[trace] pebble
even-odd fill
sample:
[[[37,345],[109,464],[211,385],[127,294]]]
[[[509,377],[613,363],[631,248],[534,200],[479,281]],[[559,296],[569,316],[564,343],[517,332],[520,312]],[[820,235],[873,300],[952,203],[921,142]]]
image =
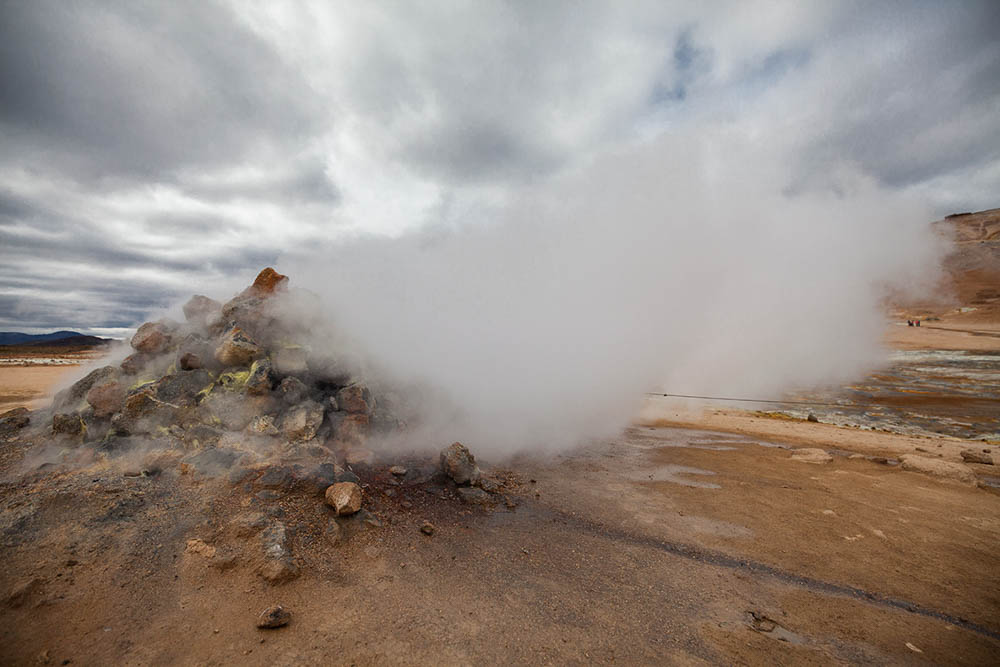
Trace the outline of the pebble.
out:
[[[420,531],[424,534],[429,536],[434,534],[435,530],[435,526],[431,523],[425,520],[420,527]]]
[[[279,605],[268,607],[268,608],[261,612],[256,623],[258,628],[271,629],[281,627],[288,624],[292,614]]]

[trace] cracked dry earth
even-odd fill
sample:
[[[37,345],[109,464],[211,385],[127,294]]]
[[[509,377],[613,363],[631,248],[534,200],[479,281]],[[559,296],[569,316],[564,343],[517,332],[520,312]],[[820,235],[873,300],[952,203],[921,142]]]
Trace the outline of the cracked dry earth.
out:
[[[824,465],[795,461],[788,451],[746,437],[679,429],[638,427],[555,460],[519,459],[493,472],[510,502],[490,509],[463,504],[450,486],[419,476],[394,486],[379,465],[359,470],[368,512],[330,528],[331,511],[312,490],[255,495],[218,477],[175,473],[130,477],[94,468],[83,472],[10,477],[20,458],[9,450],[3,460],[7,480],[0,488],[4,601],[0,618],[0,660],[5,664],[466,664],[611,663],[736,664],[926,663],[995,664],[1000,660],[1000,589],[995,574],[1000,523],[1000,498],[992,490],[962,486],[866,460],[837,457]],[[300,574],[284,583],[269,583],[259,575],[262,537],[247,516],[281,522]],[[287,627],[263,631],[254,625],[261,610],[278,603],[293,614]],[[432,536],[419,531],[425,520],[436,526]]]

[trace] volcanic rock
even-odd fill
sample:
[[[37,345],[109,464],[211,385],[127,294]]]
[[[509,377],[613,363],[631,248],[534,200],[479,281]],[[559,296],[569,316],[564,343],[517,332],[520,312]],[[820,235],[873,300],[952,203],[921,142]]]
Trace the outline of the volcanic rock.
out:
[[[212,375],[208,371],[201,369],[181,371],[164,376],[151,385],[156,398],[161,401],[179,406],[192,406],[196,404],[200,393],[212,385],[213,381]]]
[[[973,471],[966,464],[954,463],[917,455],[904,455],[900,457],[902,470],[918,472],[956,481],[973,487],[976,483],[976,477]]]
[[[370,414],[374,409],[374,401],[368,388],[358,384],[353,384],[341,389],[336,396],[336,400],[339,410],[350,413],[363,414]]]
[[[178,362],[179,365],[182,370],[191,370],[202,369],[204,365],[200,357],[196,354],[191,352],[182,354]]]
[[[94,386],[86,393],[86,400],[94,408],[94,417],[103,418],[109,417],[119,410],[124,402],[126,394],[126,388],[117,380],[110,380]]]
[[[253,418],[249,426],[247,427],[249,431],[263,435],[274,436],[280,432],[274,422],[274,418],[270,415],[258,415]]]
[[[288,532],[284,524],[280,522],[274,522],[262,533],[262,545],[264,553],[264,563],[259,570],[259,574],[267,581],[274,584],[281,583],[293,579],[299,575],[300,571],[298,564],[293,560]]]
[[[295,377],[285,377],[278,386],[278,392],[286,404],[293,405],[300,403],[308,393],[308,389],[305,384]]]
[[[247,393],[255,395],[265,395],[270,393],[276,381],[271,362],[267,358],[255,361],[251,367],[249,377],[246,384],[246,389]]]
[[[222,341],[216,349],[215,354],[216,359],[224,366],[247,366],[261,354],[261,350],[253,339],[238,327],[232,327],[225,335]]]
[[[30,422],[30,411],[24,407],[19,407],[0,414],[0,436],[7,435],[26,427]]]
[[[288,281],[288,277],[277,272],[272,267],[267,267],[259,273],[254,282],[247,291],[260,296],[270,295],[276,292],[287,288]]]
[[[83,433],[85,426],[83,421],[79,414],[75,413],[58,413],[53,415],[52,424],[52,431],[55,433],[69,435],[79,435]]]
[[[129,375],[138,375],[150,360],[150,356],[140,352],[136,352],[128,356],[121,362],[120,367],[122,371]]]
[[[338,515],[347,515],[355,513],[361,508],[362,502],[362,492],[359,485],[351,482],[339,482],[330,486],[325,493],[326,503],[335,509]]]
[[[58,412],[81,409],[86,406],[85,397],[93,386],[115,378],[118,374],[118,370],[112,366],[104,366],[91,372],[70,387],[56,394],[53,400],[52,409]]]
[[[490,494],[479,488],[473,487],[458,487],[457,492],[462,501],[467,504],[486,506],[494,504],[494,500]]]
[[[407,475],[407,469],[400,465],[394,465],[389,468],[390,474],[401,477]]]
[[[304,442],[314,438],[323,420],[324,414],[323,408],[317,403],[313,401],[307,401],[290,409],[283,417],[281,423],[282,434],[291,442]]]
[[[204,326],[211,324],[212,320],[219,317],[221,313],[222,304],[214,299],[201,295],[195,295],[183,306],[183,310],[186,320],[194,325]]]
[[[261,612],[257,621],[257,627],[264,629],[272,629],[281,627],[288,624],[292,615],[280,605],[276,605],[268,608]]]
[[[973,463],[985,465],[995,465],[991,454],[973,449],[965,449],[960,452],[960,454],[964,462],[969,463]]]
[[[478,481],[481,476],[481,472],[475,462],[475,458],[467,448],[459,442],[456,442],[442,451],[440,457],[440,466],[443,472],[458,485],[466,485]]]
[[[822,448],[799,448],[792,451],[791,459],[797,461],[818,464],[823,464],[831,462],[834,458]]]
[[[427,521],[424,521],[420,527],[420,531],[424,534],[430,536],[434,534],[435,530],[435,525]]]
[[[131,340],[131,346],[139,352],[154,355],[159,354],[167,350],[171,343],[171,336],[170,331],[166,325],[162,322],[147,322],[140,326]]]

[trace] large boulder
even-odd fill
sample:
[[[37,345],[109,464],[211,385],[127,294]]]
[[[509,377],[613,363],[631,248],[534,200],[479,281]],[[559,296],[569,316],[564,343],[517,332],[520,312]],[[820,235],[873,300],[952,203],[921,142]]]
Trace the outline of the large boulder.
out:
[[[257,296],[268,296],[277,292],[287,289],[288,277],[279,273],[269,266],[259,273],[254,282],[246,292],[252,293]]]
[[[987,451],[972,449],[965,449],[960,452],[962,458],[965,463],[972,463],[984,465],[994,465],[994,461],[992,455]]]
[[[171,331],[165,323],[161,322],[147,322],[140,326],[131,340],[131,346],[139,352],[152,355],[156,355],[166,351],[171,346]]]
[[[464,485],[473,484],[481,479],[481,472],[475,462],[475,458],[467,448],[459,442],[455,442],[440,453],[440,464],[442,471],[458,485]]]
[[[220,364],[227,367],[248,365],[261,354],[261,349],[257,344],[248,334],[238,327],[233,327],[224,336],[215,353],[215,357]]]
[[[305,442],[314,438],[323,420],[324,414],[322,406],[313,401],[307,401],[288,410],[281,420],[281,431],[285,438],[292,442]]]
[[[96,385],[117,377],[119,370],[112,366],[105,366],[92,371],[67,389],[60,392],[55,395],[52,406],[56,412],[76,411],[86,407],[85,398],[92,387]]]

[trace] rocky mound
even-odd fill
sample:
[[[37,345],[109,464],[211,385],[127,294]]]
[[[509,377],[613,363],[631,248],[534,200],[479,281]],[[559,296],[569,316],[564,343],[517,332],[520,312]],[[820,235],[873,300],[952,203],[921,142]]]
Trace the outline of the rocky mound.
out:
[[[134,351],[118,365],[98,368],[55,397],[51,409],[33,414],[23,409],[0,415],[0,438],[45,450],[48,455],[24,458],[35,462],[18,484],[32,484],[49,475],[50,487],[72,489],[119,484],[123,478],[157,478],[171,498],[183,484],[216,488],[206,502],[218,504],[223,497],[227,507],[215,521],[239,540],[258,533],[262,550],[251,557],[264,579],[275,584],[297,576],[300,566],[292,550],[293,534],[323,535],[334,542],[360,528],[377,527],[392,507],[408,510],[432,500],[454,500],[485,508],[514,506],[502,493],[503,483],[482,474],[470,450],[456,442],[433,458],[417,454],[384,454],[372,445],[388,434],[405,439],[408,425],[393,412],[391,399],[374,391],[352,365],[309,349],[303,326],[287,313],[288,278],[269,268],[261,272],[251,286],[224,304],[204,296],[193,296],[184,307],[185,323],[163,320],[142,324],[130,341]],[[188,537],[185,552],[218,560],[221,568],[234,557],[233,550],[203,536]],[[290,506],[318,508],[304,524],[289,526],[285,516]]]

